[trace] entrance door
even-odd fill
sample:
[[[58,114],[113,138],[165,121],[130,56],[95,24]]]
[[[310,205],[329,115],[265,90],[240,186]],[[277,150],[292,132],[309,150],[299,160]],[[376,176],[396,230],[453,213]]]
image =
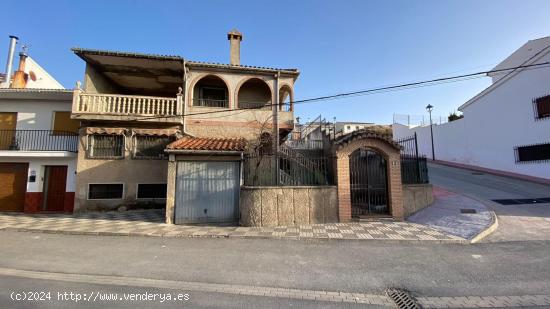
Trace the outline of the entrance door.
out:
[[[240,162],[195,161],[179,161],[177,165],[175,220],[175,224],[187,223],[234,222],[238,220],[238,206],[240,186]]]
[[[44,196],[44,200],[43,211],[64,211],[64,202],[66,190],[67,166],[46,166],[45,168],[44,189],[43,187]]]
[[[25,196],[27,183],[27,176],[29,167],[27,163],[0,163],[0,211],[24,211]]]
[[[373,215],[385,215],[389,214],[387,185],[387,163],[385,158],[379,153],[371,149],[361,148],[353,152],[350,156],[350,180],[351,196],[352,216]]]
[[[15,137],[15,133],[17,121],[17,113],[7,112],[0,112],[0,150],[13,150],[16,144]]]

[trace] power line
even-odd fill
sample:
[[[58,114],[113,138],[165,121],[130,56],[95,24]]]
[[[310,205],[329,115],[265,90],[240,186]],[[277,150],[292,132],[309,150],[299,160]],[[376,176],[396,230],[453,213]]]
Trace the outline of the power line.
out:
[[[525,65],[510,68],[487,71],[480,72],[460,75],[456,76],[440,78],[429,80],[409,83],[383,87],[375,88],[364,90],[352,92],[342,93],[334,95],[325,96],[295,101],[292,103],[299,104],[309,102],[325,100],[365,94],[382,91],[404,88],[407,89],[410,87],[417,88],[414,86],[419,86],[424,85],[428,86],[435,85],[448,81],[460,81],[469,79],[469,77],[475,77],[485,75],[491,73],[496,73],[505,71],[514,70],[525,68],[532,68],[550,64],[550,62],[544,62],[544,63]]]
[[[485,75],[492,73],[498,73],[508,71],[507,75],[508,75],[519,69],[537,69],[550,64],[550,62],[546,62],[537,64],[523,65],[502,69],[483,71],[472,73],[453,76],[400,84],[380,87],[357,91],[340,93],[339,94],[323,96],[299,100],[291,102],[293,104],[300,104],[317,102],[366,95],[390,92],[417,88],[467,80],[483,77]],[[275,105],[279,106],[280,104],[272,104],[274,103],[253,107],[241,108],[237,110],[206,111],[202,112],[185,114],[184,116],[206,115],[208,114],[236,112],[240,110],[249,110],[262,109],[266,107],[271,107]],[[152,116],[154,117],[149,117],[137,118],[138,119],[151,119],[173,117],[171,116]],[[233,116],[231,115],[223,116],[217,118]],[[288,105],[291,103],[283,103],[283,105]]]

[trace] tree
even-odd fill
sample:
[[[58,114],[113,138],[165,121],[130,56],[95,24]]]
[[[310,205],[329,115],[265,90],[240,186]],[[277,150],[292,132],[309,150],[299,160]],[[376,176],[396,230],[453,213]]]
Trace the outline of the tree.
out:
[[[448,117],[448,121],[450,122],[460,119],[464,118],[464,115],[462,114],[457,114],[457,112],[455,111],[451,113],[450,113]]]

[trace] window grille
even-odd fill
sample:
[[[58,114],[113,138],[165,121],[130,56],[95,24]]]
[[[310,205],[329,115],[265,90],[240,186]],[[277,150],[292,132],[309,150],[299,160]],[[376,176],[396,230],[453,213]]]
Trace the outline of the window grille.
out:
[[[119,159],[124,158],[124,153],[125,149],[124,144],[124,135],[90,135],[88,141],[89,143],[87,151],[87,157],[91,159]]]

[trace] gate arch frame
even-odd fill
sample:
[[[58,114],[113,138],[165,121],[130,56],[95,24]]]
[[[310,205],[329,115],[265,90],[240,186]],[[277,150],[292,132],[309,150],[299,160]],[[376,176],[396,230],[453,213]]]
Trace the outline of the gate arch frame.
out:
[[[370,148],[381,154],[386,160],[387,177],[388,205],[389,214],[396,220],[404,220],[403,193],[401,176],[400,155],[401,146],[392,140],[390,136],[382,135],[364,128],[342,136],[335,141],[335,158],[336,156],[335,173],[337,176],[339,217],[339,222],[347,222],[351,221],[351,194],[350,171],[350,162],[349,157],[354,151],[360,148]]]

